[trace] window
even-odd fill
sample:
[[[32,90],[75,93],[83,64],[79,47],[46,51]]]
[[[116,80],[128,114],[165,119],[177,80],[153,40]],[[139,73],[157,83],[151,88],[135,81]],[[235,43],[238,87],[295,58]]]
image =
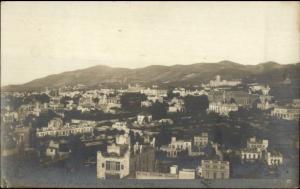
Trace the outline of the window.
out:
[[[110,161],[107,161],[106,164],[106,170],[110,170]]]
[[[224,179],[225,177],[224,178],[224,173],[221,173],[221,178]]]
[[[102,168],[104,168],[104,163],[102,163]]]
[[[120,170],[120,162],[116,162],[116,170]]]
[[[121,165],[121,169],[123,170],[124,169],[124,165]]]
[[[120,162],[110,161],[106,161],[106,170],[115,170],[119,171],[120,169]]]

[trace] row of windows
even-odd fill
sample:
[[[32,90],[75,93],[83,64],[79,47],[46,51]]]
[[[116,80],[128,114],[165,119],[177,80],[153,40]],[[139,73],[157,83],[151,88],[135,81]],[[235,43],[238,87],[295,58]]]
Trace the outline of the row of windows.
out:
[[[225,174],[224,173],[220,173],[220,174],[219,178],[218,176],[217,172],[213,172],[212,175],[214,180],[215,179],[220,178],[223,179],[225,178]],[[210,176],[211,174],[208,170],[205,174],[205,178],[212,178]]]
[[[123,170],[124,169],[124,165],[121,165],[120,162],[112,161],[106,161],[105,165],[103,162],[102,164],[102,168],[104,168],[105,166],[106,170],[120,171],[121,168]]]

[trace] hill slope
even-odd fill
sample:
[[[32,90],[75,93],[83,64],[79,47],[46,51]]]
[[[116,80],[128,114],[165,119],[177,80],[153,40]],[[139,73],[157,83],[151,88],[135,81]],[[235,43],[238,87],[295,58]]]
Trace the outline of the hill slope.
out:
[[[13,85],[5,86],[1,89],[4,91],[17,91],[41,89],[46,87],[53,88],[69,85],[84,84],[90,86],[97,85],[103,83],[121,83],[125,85],[132,82],[155,83],[169,83],[174,86],[188,84],[200,84],[209,81],[219,74],[224,79],[242,79],[251,82],[281,82],[288,77],[292,80],[298,82],[300,79],[300,63],[294,64],[283,65],[273,62],[262,63],[257,65],[244,65],[228,61],[223,61],[216,63],[199,63],[188,65],[182,65],[166,66],[154,65],[142,68],[135,69],[119,68],[114,68],[101,65],[79,70],[71,71],[58,74],[50,75],[46,77],[34,80],[30,82],[20,85]]]

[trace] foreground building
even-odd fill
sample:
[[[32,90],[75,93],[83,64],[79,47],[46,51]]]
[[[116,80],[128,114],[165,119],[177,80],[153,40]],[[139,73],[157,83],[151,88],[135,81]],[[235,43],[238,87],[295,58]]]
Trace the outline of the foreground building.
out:
[[[131,175],[135,175],[135,171],[146,171],[153,172],[155,164],[155,150],[152,146],[148,145],[139,145],[137,142],[131,149],[131,145],[123,144],[113,144],[107,147],[107,152],[97,152],[97,178],[103,179],[107,179],[114,178],[121,179],[127,176]]]
[[[230,169],[229,162],[227,161],[209,160],[202,160],[201,162],[200,175],[202,178],[207,179],[229,179],[230,175]]]

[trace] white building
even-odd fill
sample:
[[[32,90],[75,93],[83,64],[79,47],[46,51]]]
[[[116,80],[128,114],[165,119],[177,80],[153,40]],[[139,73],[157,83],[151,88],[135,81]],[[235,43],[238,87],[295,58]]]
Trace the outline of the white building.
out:
[[[261,102],[257,104],[257,108],[261,110],[268,110],[272,108],[275,108],[277,105],[268,101],[265,101]]]
[[[275,107],[273,111],[271,112],[271,116],[273,116],[281,119],[290,120],[294,120],[298,121],[300,118],[300,108],[292,107]]]
[[[262,155],[261,151],[257,151],[256,149],[246,148],[247,149],[242,149],[241,152],[240,157],[241,155],[241,160],[246,161],[260,160],[262,156]]]
[[[269,141],[267,140],[259,140],[255,138],[257,137],[252,137],[248,139],[247,142],[247,148],[250,149],[255,149],[260,152],[265,151],[267,150]]]
[[[208,111],[217,113],[219,114],[228,116],[230,112],[233,112],[238,111],[239,107],[237,104],[233,103],[230,103],[232,104],[218,102],[218,103],[213,102],[209,104],[209,107]]]
[[[205,132],[203,133],[200,134],[202,135],[194,136],[194,146],[203,147],[207,146],[208,142],[208,133]]]
[[[271,88],[270,89],[269,85],[265,86],[265,85],[254,84],[250,86],[249,87],[249,91],[250,93],[254,93],[258,91],[261,91],[263,95],[268,95]]]
[[[201,162],[201,166],[199,172],[201,177],[205,179],[229,179],[230,175],[230,169],[229,162],[227,161],[209,160],[202,160]]]
[[[241,82],[240,80],[235,80],[229,81],[225,80],[221,80],[221,76],[219,75],[217,75],[215,80],[211,80],[209,84],[212,87],[228,86],[236,86],[242,83]]]
[[[139,91],[143,94],[146,94],[148,96],[155,96],[166,97],[167,95],[167,90],[157,89],[152,89],[148,88],[146,89],[141,89],[141,91]]]
[[[162,151],[167,152],[167,156],[170,157],[177,157],[179,153],[184,152],[188,152],[188,154],[190,154],[192,150],[192,143],[191,141],[177,140],[176,141],[176,137],[172,137],[171,139],[171,143],[167,146],[163,146],[159,149]]]
[[[63,126],[62,121],[63,120],[54,118],[55,119],[51,120],[48,124],[48,127],[43,127],[39,129],[37,129],[36,133],[37,137],[54,136],[65,136],[81,134],[87,133],[89,134],[93,133],[93,132],[95,125],[96,124],[81,123],[77,124],[71,123],[72,124],[68,123],[64,125]]]
[[[271,166],[277,166],[282,164],[283,162],[283,157],[281,153],[277,152],[267,152],[265,158],[267,162],[268,165]]]
[[[132,175],[136,173],[136,171],[147,171],[152,172],[154,171],[155,157],[155,150],[152,146],[146,145],[140,145],[137,143],[131,148],[131,144],[127,145],[126,144],[120,145],[113,144],[107,147],[107,152],[97,152],[97,178],[104,179],[113,178],[117,178],[122,179],[130,174]]]
[[[129,150],[127,145],[117,145],[113,144],[113,145],[107,147],[107,152],[101,153],[103,152],[97,152],[97,178],[106,179],[111,177],[114,178],[122,178],[128,175],[129,175],[130,150]]]
[[[137,115],[137,124],[141,125],[145,124],[153,122],[152,121],[152,115],[147,113],[141,113]]]

